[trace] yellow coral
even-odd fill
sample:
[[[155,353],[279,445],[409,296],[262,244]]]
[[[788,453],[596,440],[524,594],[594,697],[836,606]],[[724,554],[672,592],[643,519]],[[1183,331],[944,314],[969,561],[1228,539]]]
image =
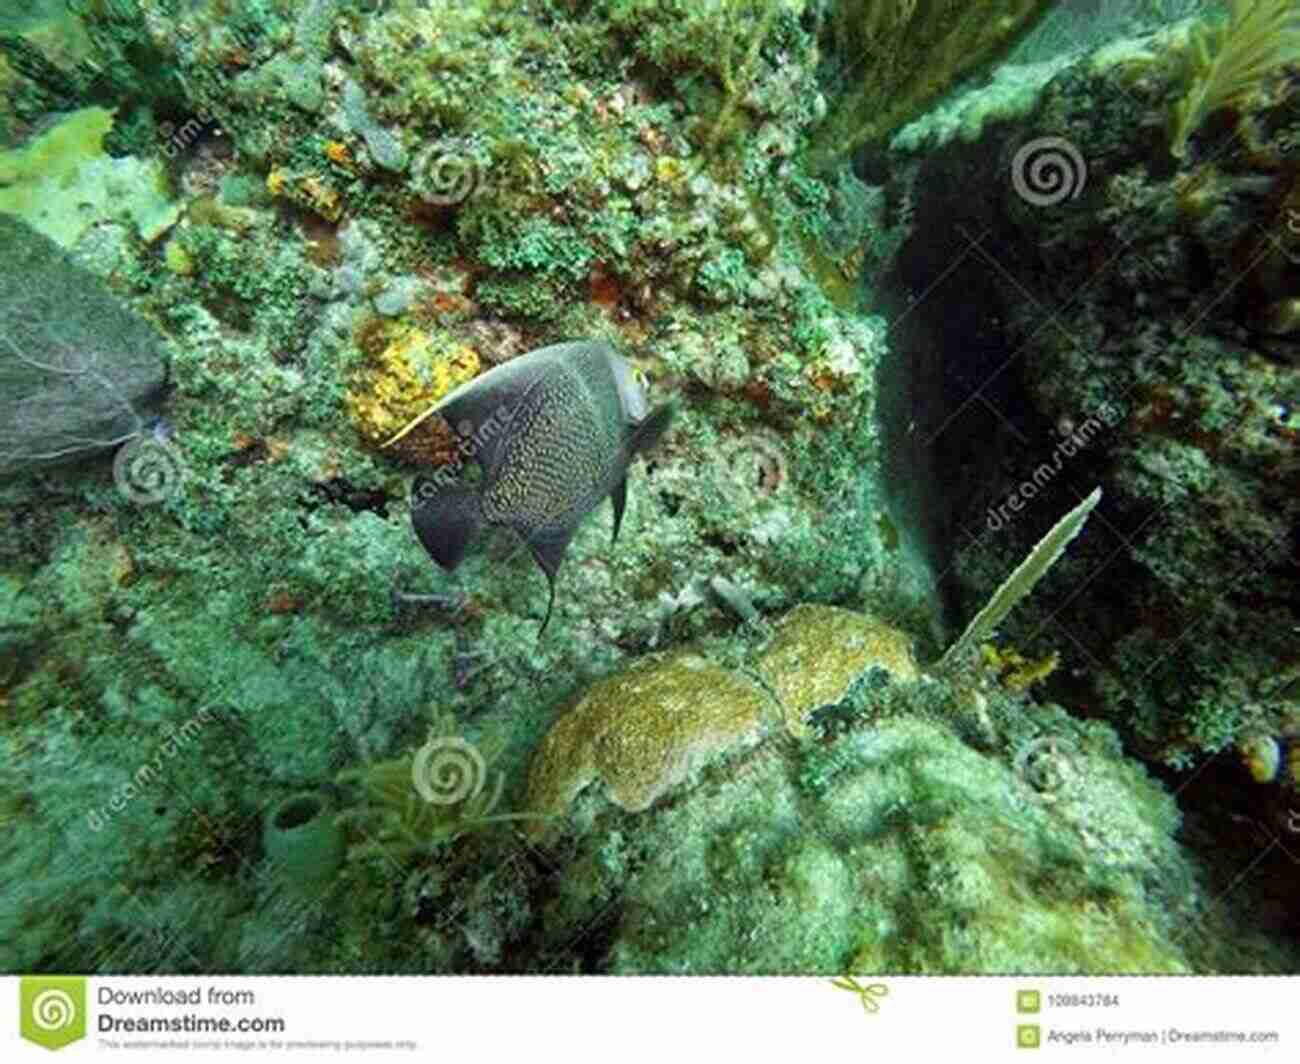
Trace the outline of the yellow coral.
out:
[[[266,187],[271,196],[286,198],[314,212],[329,221],[336,222],[341,218],[343,210],[342,200],[338,191],[313,174],[297,177],[288,174],[284,169],[277,167],[268,172]]]
[[[1027,659],[1012,647],[1002,650],[991,644],[982,644],[981,655],[984,666],[997,677],[1000,683],[1010,691],[1022,692],[1049,676],[1059,665],[1059,653],[1053,652],[1039,659]]]
[[[338,221],[342,214],[342,203],[338,192],[311,174],[302,180],[302,195],[308,206],[318,214],[330,221]]]
[[[352,157],[346,144],[338,141],[327,141],[322,152],[330,161],[342,166],[349,167],[353,164]]]
[[[818,708],[840,702],[855,681],[871,668],[882,668],[897,680],[908,682],[918,679],[919,670],[912,654],[910,636],[870,616],[831,606],[804,604],[795,607],[777,623],[775,636],[756,664],[759,672],[782,703],[787,730],[796,737],[807,733],[806,719]]]
[[[759,686],[688,651],[646,657],[625,671],[596,683],[550,730],[536,752],[530,769],[528,809],[549,816],[562,814],[580,791],[598,779],[604,782],[610,799],[629,812],[644,810],[662,794],[723,753],[752,746],[762,738],[778,710]]]
[[[663,156],[656,160],[655,168],[657,180],[662,183],[672,185],[680,184],[689,171],[686,165],[678,158],[671,156]]]
[[[385,441],[457,386],[471,379],[480,371],[480,359],[474,350],[440,333],[432,337],[408,324],[387,326],[387,344],[358,377],[346,397],[347,408],[355,425],[364,436],[376,443]]]
[[[855,681],[874,666],[884,669],[901,682],[920,677],[907,635],[866,615],[829,606],[800,605],[779,621],[774,638],[755,663],[760,678],[771,691],[688,650],[646,657],[622,672],[596,683],[550,730],[535,753],[530,770],[528,809],[551,818],[563,813],[580,791],[597,780],[604,781],[610,799],[628,812],[641,811],[703,766],[725,754],[748,750],[781,726],[796,736],[807,733],[806,719],[816,708],[839,701]]]

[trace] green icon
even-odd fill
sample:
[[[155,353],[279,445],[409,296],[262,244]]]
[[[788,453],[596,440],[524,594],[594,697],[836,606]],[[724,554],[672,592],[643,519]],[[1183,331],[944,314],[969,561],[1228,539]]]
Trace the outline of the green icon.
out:
[[[1016,1011],[1020,1013],[1039,1013],[1041,1004],[1040,992],[1036,990],[1019,990],[1016,996]]]
[[[865,1012],[872,1014],[879,1012],[878,999],[888,995],[888,989],[885,984],[875,983],[864,986],[860,984],[851,976],[846,975],[838,979],[832,981],[832,986],[857,994]]]
[[[86,1036],[86,977],[23,977],[20,981],[20,1033],[23,1038],[51,1050],[59,1049]]]
[[[1039,1048],[1041,1035],[1039,1025],[1017,1025],[1016,1036],[1016,1043],[1018,1048]]]

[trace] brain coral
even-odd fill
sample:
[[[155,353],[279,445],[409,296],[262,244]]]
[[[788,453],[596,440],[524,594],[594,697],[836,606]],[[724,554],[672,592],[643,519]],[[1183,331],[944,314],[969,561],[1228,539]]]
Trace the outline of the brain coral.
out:
[[[623,672],[597,682],[548,732],[535,754],[530,771],[528,809],[549,818],[562,815],[579,792],[598,779],[604,782],[610,799],[628,812],[639,812],[715,758],[752,747],[784,724],[796,736],[806,733],[806,719],[815,709],[841,700],[855,681],[872,668],[883,668],[899,681],[915,680],[919,674],[906,634],[866,615],[829,606],[800,605],[777,622],[775,634],[756,662],[759,683],[686,650],[644,658]]]
[[[549,731],[535,755],[529,777],[529,809],[545,815],[562,814],[579,791],[598,778],[604,782],[610,798],[628,812],[639,812],[721,752],[753,745],[765,734],[769,722],[777,719],[777,708],[759,686],[690,652],[645,658],[623,672],[597,682]]]
[[[775,636],[756,664],[759,672],[783,705],[787,729],[796,737],[805,733],[807,717],[818,708],[841,701],[852,684],[869,668],[882,668],[898,681],[916,680],[920,672],[911,652],[911,640],[906,634],[868,615],[826,605],[805,604],[795,607],[777,623]]]

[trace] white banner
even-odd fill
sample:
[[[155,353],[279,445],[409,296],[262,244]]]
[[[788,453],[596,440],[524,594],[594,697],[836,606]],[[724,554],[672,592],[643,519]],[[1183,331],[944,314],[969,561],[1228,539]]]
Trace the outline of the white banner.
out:
[[[235,1057],[249,1061],[280,1061],[340,1054],[459,1062],[550,1058],[572,1062],[662,1062],[668,1052],[688,1061],[899,1061],[934,1057],[964,1061],[1053,1059],[1086,1051],[1220,1061],[1295,1059],[1300,1043],[1300,978],[1037,978],[968,977],[716,978],[482,977],[453,978],[275,977],[3,977],[1,1021],[8,1033],[4,1060],[48,1059],[52,1050],[70,1059],[197,1061]]]

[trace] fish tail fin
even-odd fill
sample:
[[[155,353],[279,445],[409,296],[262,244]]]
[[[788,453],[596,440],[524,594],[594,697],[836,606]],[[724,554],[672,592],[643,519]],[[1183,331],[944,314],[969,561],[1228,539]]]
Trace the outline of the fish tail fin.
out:
[[[677,407],[675,402],[668,402],[656,408],[633,428],[628,441],[628,452],[629,456],[650,450],[656,445],[672,423]]]
[[[443,569],[451,571],[460,563],[468,546],[483,524],[479,495],[476,490],[457,486],[440,486],[430,477],[417,477],[412,486],[411,503],[411,517],[414,530],[425,550]]]

